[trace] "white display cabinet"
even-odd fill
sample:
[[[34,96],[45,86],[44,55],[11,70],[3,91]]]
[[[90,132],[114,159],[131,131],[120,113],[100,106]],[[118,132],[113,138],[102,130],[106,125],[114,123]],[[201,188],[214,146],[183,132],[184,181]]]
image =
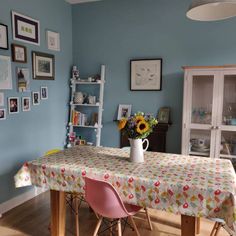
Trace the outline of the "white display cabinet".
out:
[[[214,158],[226,158],[232,160],[233,164],[236,162],[236,65],[231,65],[229,66],[195,67],[184,67],[184,87],[183,110],[182,139],[182,153],[188,155],[204,156]]]

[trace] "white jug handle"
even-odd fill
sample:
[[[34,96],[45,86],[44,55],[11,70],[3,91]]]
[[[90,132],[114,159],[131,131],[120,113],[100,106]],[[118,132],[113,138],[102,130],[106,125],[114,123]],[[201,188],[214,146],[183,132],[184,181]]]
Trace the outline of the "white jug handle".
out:
[[[144,152],[147,151],[147,150],[149,146],[149,140],[148,139],[144,139],[142,143],[143,145],[146,141],[147,145],[146,143],[146,148],[143,150]]]

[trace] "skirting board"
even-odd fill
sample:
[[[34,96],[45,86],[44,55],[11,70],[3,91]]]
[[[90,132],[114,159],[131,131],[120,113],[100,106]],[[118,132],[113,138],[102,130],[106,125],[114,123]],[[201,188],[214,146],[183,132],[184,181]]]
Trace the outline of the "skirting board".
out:
[[[3,214],[12,209],[35,197],[44,192],[48,190],[40,188],[37,187],[35,187],[28,191],[7,201],[0,204],[0,218],[1,218]]]

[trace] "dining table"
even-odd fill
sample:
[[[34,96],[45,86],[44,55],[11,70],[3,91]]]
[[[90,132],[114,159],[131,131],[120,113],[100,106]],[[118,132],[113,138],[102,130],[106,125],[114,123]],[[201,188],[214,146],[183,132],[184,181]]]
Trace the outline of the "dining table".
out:
[[[144,152],[144,162],[140,163],[136,163],[130,162],[130,154],[128,150],[117,148],[86,146],[75,146],[51,155],[38,158],[35,160],[24,163],[15,176],[15,186],[18,187],[33,185],[46,189],[50,189],[51,205],[51,236],[65,236],[65,219],[66,215],[65,198],[65,193],[85,193],[85,176],[109,182],[118,192],[124,202],[146,208],[156,209],[176,214],[181,215],[181,236],[194,236],[197,232],[197,219],[202,217],[210,219],[215,218],[224,220],[232,235],[236,235],[236,176],[232,163],[228,160],[175,154],[152,152]]]

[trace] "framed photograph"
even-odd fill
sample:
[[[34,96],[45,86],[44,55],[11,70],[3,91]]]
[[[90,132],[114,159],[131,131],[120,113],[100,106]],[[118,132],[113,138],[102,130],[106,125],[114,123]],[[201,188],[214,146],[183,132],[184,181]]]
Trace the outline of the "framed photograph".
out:
[[[138,60],[131,60],[130,63],[131,83],[130,81],[131,86],[130,89],[134,91],[160,91],[162,88],[162,59],[140,59]]]
[[[45,100],[48,99],[48,87],[41,87],[41,100]]]
[[[12,44],[11,46],[12,50],[12,61],[15,62],[23,63],[27,63],[27,50],[25,46],[20,45],[16,44]]]
[[[56,32],[50,31],[48,30],[46,33],[47,39],[48,49],[56,51],[60,51],[60,34]]]
[[[30,85],[30,73],[28,68],[17,68],[17,73],[18,87],[18,91],[21,92],[26,92],[30,90],[29,83]]]
[[[159,109],[158,116],[158,123],[167,123],[167,125],[170,121],[170,108],[168,107],[163,107]]]
[[[8,26],[3,24],[0,24],[0,49],[8,50],[9,49],[8,42]]]
[[[38,52],[32,52],[33,71],[33,79],[40,80],[54,80],[55,72],[55,62],[54,55]]]
[[[40,92],[34,92],[33,91],[32,96],[33,105],[40,105]]]
[[[4,106],[4,93],[0,93],[0,107],[3,106]]]
[[[17,97],[9,97],[8,100],[8,106],[9,114],[12,114],[19,113],[19,98]]]
[[[120,104],[118,109],[118,113],[117,120],[120,120],[124,118],[128,118],[131,114],[131,111],[132,105],[126,105]]]
[[[7,56],[1,56],[0,54],[0,90],[12,89],[12,79],[11,62],[11,58]]]
[[[5,120],[6,118],[6,109],[0,109],[0,120]]]
[[[40,23],[39,21],[24,15],[20,14],[16,12],[12,11],[12,23],[13,35],[13,39],[16,40],[32,44],[40,46]]]
[[[23,112],[27,112],[31,110],[31,101],[30,103],[31,98],[29,97],[22,97],[22,110]]]

